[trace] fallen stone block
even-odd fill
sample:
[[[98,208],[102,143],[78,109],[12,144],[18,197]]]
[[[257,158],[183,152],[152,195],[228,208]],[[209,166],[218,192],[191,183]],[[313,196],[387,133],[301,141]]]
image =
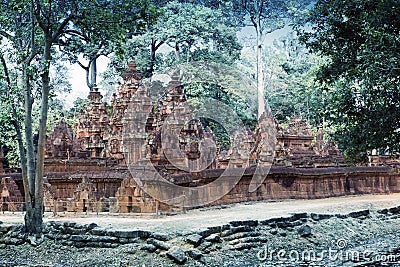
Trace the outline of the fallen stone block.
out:
[[[150,232],[141,230],[108,230],[106,234],[116,237],[121,238],[134,238],[138,237],[143,238],[147,238],[150,236]]]
[[[192,258],[196,260],[200,260],[202,256],[202,254],[199,250],[195,249],[191,249],[187,251],[187,254]]]
[[[400,206],[396,206],[398,207],[393,207],[388,209],[390,213],[395,214],[400,213]]]
[[[152,238],[163,241],[168,241],[172,239],[173,238],[169,235],[164,233],[151,233],[150,236]]]
[[[77,235],[82,235],[86,233],[87,231],[87,229],[79,229],[67,227],[64,227],[63,231],[62,232],[66,234]]]
[[[321,214],[311,213],[310,216],[312,220],[317,221],[328,219],[333,217],[333,215],[329,214]]]
[[[212,246],[212,243],[207,241],[205,242],[203,242],[198,248],[199,250],[204,252],[206,249]]]
[[[6,233],[10,231],[13,227],[10,225],[0,225],[0,232],[2,233]]]
[[[157,249],[157,247],[152,244],[145,244],[139,249],[144,250],[151,252],[151,253],[156,251]]]
[[[227,236],[240,232],[249,232],[255,230],[251,227],[246,225],[247,226],[243,226],[233,227],[228,230],[226,230],[221,233],[221,237]]]
[[[7,245],[14,245],[16,246],[21,245],[25,242],[24,241],[23,239],[8,237],[6,239],[5,237],[3,243]]]
[[[266,237],[262,237],[261,236],[257,237],[245,237],[240,239],[236,239],[229,242],[227,242],[231,245],[235,245],[241,243],[253,243],[266,242],[268,239]]]
[[[201,235],[197,234],[192,234],[188,236],[187,235],[186,240],[187,242],[194,245],[196,248],[201,242],[203,237]]]
[[[235,245],[234,245],[229,248],[232,250],[241,250],[254,248],[259,247],[259,245],[254,243],[240,243]]]
[[[160,249],[165,250],[169,250],[171,247],[171,245],[163,241],[157,240],[153,238],[149,238],[147,241],[148,244],[151,244],[155,246]]]
[[[208,227],[207,229],[206,229],[198,232],[198,234],[202,236],[202,237],[206,237],[212,234],[219,233],[223,230],[226,230],[227,226],[225,225],[223,226]]]
[[[389,210],[385,208],[386,209],[378,210],[377,213],[382,214],[386,214],[390,211]]]
[[[301,226],[298,230],[298,232],[299,236],[304,237],[308,237],[312,235],[312,228],[308,225],[305,225]]]
[[[367,216],[371,213],[370,212],[369,210],[360,210],[362,211],[357,211],[349,213],[348,216],[348,217],[355,218],[364,217],[362,216]]]
[[[72,228],[76,226],[78,224],[75,222],[64,222],[63,225],[65,227]]]
[[[175,262],[179,264],[183,264],[186,262],[187,258],[184,251],[179,247],[177,246],[173,246],[168,250],[167,255],[170,258]]]
[[[204,239],[206,240],[206,241],[214,243],[221,242],[221,238],[220,238],[219,234],[213,234]]]
[[[251,226],[258,226],[258,221],[256,220],[247,220],[245,221],[231,221],[230,224],[235,227],[240,226],[246,226],[244,225]]]
[[[273,218],[262,221],[260,221],[260,224],[265,225],[267,225],[271,227],[276,227],[278,223],[287,223],[291,221],[291,217],[279,217],[277,218]]]
[[[85,225],[85,228],[89,230],[93,230],[93,229],[98,227],[99,226],[95,223],[91,223],[87,225]]]
[[[92,229],[90,233],[92,233],[94,235],[98,235],[103,236],[107,234],[107,231],[103,229]]]
[[[290,219],[292,222],[295,221],[309,217],[308,216],[308,214],[304,212],[305,213],[296,213],[291,216]]]
[[[253,236],[252,237],[256,236],[260,236],[262,234],[258,232],[241,232],[239,233],[238,233],[225,237],[224,238],[225,241],[229,241],[242,238],[247,237]]]

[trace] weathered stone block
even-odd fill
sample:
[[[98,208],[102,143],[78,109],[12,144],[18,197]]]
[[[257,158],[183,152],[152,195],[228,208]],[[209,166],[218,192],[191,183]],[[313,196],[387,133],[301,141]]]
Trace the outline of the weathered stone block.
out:
[[[169,235],[164,233],[151,233],[150,236],[152,238],[163,241],[168,241],[172,239],[173,238]]]
[[[201,245],[200,244],[202,240],[202,236],[198,234],[193,234],[188,236],[187,235],[186,240],[187,242],[194,245],[195,246]]]
[[[312,228],[308,225],[304,225],[298,229],[298,232],[299,236],[304,237],[308,237],[312,235]]]
[[[213,234],[204,239],[206,240],[206,241],[214,243],[221,242],[221,239],[219,234]]]
[[[360,210],[362,211],[357,211],[349,213],[348,216],[348,217],[357,218],[367,216],[371,213],[370,212],[369,210]]]
[[[150,232],[142,230],[110,230],[106,232],[108,234],[115,237],[124,238],[134,238],[138,237],[142,238],[146,238],[150,236]]]
[[[148,244],[152,244],[158,248],[164,250],[168,250],[172,247],[171,246],[169,243],[162,241],[151,238],[150,237],[147,241]]]
[[[208,248],[212,246],[212,243],[207,241],[205,242],[203,242],[198,248],[199,250],[203,252]]]
[[[258,245],[254,243],[241,243],[234,245],[229,248],[232,250],[241,250],[255,248],[259,246],[260,245]]]
[[[167,255],[170,258],[175,262],[179,264],[183,264],[186,262],[187,258],[184,251],[179,247],[177,246],[173,246],[168,250]]]
[[[259,236],[262,234],[258,232],[238,232],[240,233],[233,234],[229,236],[224,237],[225,242],[226,241],[229,241],[237,239],[240,239],[246,237],[252,237]]]
[[[227,236],[240,232],[249,232],[255,230],[251,227],[246,225],[247,226],[243,226],[233,227],[228,230],[226,230],[221,233],[221,237]]]
[[[141,250],[145,250],[151,252],[151,253],[156,251],[157,249],[157,247],[152,244],[144,244],[141,248]]]
[[[200,260],[202,256],[202,254],[199,250],[195,249],[191,249],[187,251],[187,254],[192,258],[196,260]]]
[[[333,215],[329,214],[321,214],[311,213],[310,216],[314,221],[318,221],[328,219],[333,217]]]
[[[251,226],[256,226],[258,225],[258,221],[256,220],[249,220],[245,221],[231,221],[230,224],[235,227],[240,226],[246,226],[244,225]]]

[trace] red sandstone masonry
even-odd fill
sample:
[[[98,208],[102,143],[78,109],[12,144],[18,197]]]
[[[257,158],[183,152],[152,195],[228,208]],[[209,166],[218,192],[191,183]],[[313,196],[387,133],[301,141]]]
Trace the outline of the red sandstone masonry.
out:
[[[267,177],[259,188],[254,193],[249,193],[248,190],[255,168],[247,168],[245,173],[239,182],[228,194],[210,205],[226,204],[239,202],[263,200],[292,199],[309,199],[348,195],[382,193],[393,193],[400,192],[400,174],[387,167],[352,167],[307,169],[303,168],[272,167]],[[206,184],[213,181],[221,174],[223,170],[214,170],[205,172],[202,180],[202,184]],[[179,175],[175,175],[174,179],[179,181]]]
[[[288,199],[309,199],[348,195],[380,193],[393,193],[400,192],[400,173],[396,172],[392,168],[384,167],[356,167],[326,168],[306,168],[272,167],[267,177],[259,188],[254,193],[249,193],[248,190],[255,168],[251,167],[246,169],[245,173],[236,186],[225,196],[209,205],[216,205],[250,201]],[[73,173],[47,173],[48,181],[58,194],[59,199],[72,198],[75,191],[82,179],[82,174],[89,178],[96,189],[96,193],[105,197],[114,197],[123,179],[130,176],[129,171],[120,169],[100,172],[94,172],[88,171],[83,173],[77,172]],[[195,173],[191,176],[187,174],[181,174],[172,175],[179,185],[193,185],[192,180],[199,180],[196,185],[203,185],[216,180],[225,169],[216,169]],[[147,200],[144,207],[137,206],[135,211],[146,212],[154,211]],[[17,175],[12,175],[21,191],[21,177]],[[212,192],[221,188],[211,188]],[[204,195],[199,198],[207,198],[209,195]],[[11,175],[0,175],[2,177]],[[120,212],[125,212],[124,208]]]

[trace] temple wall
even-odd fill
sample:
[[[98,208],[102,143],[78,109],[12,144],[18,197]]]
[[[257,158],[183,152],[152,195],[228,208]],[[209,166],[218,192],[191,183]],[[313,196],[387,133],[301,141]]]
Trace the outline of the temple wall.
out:
[[[216,205],[250,201],[267,200],[300,199],[313,199],[349,195],[366,194],[395,193],[400,192],[400,173],[396,172],[392,168],[382,167],[299,168],[280,167],[272,167],[267,177],[256,191],[251,194],[248,190],[255,168],[247,168],[244,175],[229,193],[209,205]],[[156,202],[149,196],[143,193],[133,182],[128,171],[123,169],[94,172],[54,173],[46,173],[48,181],[51,185],[52,191],[56,193],[57,201],[67,201],[75,196],[83,177],[87,177],[95,189],[96,199],[107,199],[105,203],[113,203],[116,208],[114,212],[137,212],[144,213],[159,210],[167,211],[175,209]],[[173,176],[175,182],[183,186],[194,185],[198,186],[210,183],[219,177],[224,169],[214,169],[191,175],[185,174],[177,174]],[[215,187],[210,186],[209,191],[198,198],[207,200],[212,194],[228,187],[229,181],[221,186]],[[12,177],[23,195],[22,180],[20,175],[14,174]],[[164,192],[165,198],[180,197],[170,192]],[[161,206],[156,208],[156,204]],[[0,175],[2,177],[7,175]]]
[[[392,172],[391,168],[379,167],[375,168],[363,167],[357,167],[353,168],[332,168],[310,169],[300,169],[272,168],[269,175],[257,190],[249,194],[248,189],[252,178],[252,174],[245,174],[233,190],[222,198],[212,204],[212,205],[233,203],[246,201],[269,200],[296,199],[312,199],[338,196],[381,193],[395,193],[400,192],[400,174]]]
[[[45,172],[47,173],[58,172],[56,173],[64,172],[87,171],[106,171],[113,167],[117,166],[120,160],[114,159],[71,159],[68,160],[64,159],[45,159]]]
[[[82,177],[87,177],[93,184],[95,189],[96,197],[101,198],[105,198],[114,197],[117,191],[120,186],[122,180],[124,176],[130,175],[126,172],[120,171],[121,172],[115,171],[110,172],[102,171],[93,172],[87,172],[63,173],[47,173],[47,177],[50,184],[58,199],[66,200],[67,198],[71,198],[74,196],[74,192],[82,181]]]

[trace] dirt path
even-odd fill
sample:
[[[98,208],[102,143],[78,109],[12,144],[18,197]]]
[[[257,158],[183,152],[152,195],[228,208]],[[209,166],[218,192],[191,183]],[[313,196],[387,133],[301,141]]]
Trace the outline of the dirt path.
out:
[[[247,220],[252,219],[259,220],[263,220],[274,217],[286,216],[293,213],[304,212],[327,213],[347,213],[353,211],[365,209],[373,210],[391,207],[400,205],[400,193],[387,195],[369,195],[338,197],[325,199],[303,200],[288,200],[276,202],[262,202],[244,203],[221,207],[216,207],[204,209],[191,210],[184,214],[180,214],[172,216],[137,216],[122,214],[113,215],[108,213],[98,214],[78,214],[60,213],[58,217],[53,217],[51,213],[46,213],[45,217],[45,221],[73,221],[81,224],[85,224],[94,222],[103,228],[126,229],[137,229],[167,232],[183,233],[207,227],[220,225],[237,220]],[[6,213],[0,215],[0,221],[7,223],[23,223],[23,213]]]

